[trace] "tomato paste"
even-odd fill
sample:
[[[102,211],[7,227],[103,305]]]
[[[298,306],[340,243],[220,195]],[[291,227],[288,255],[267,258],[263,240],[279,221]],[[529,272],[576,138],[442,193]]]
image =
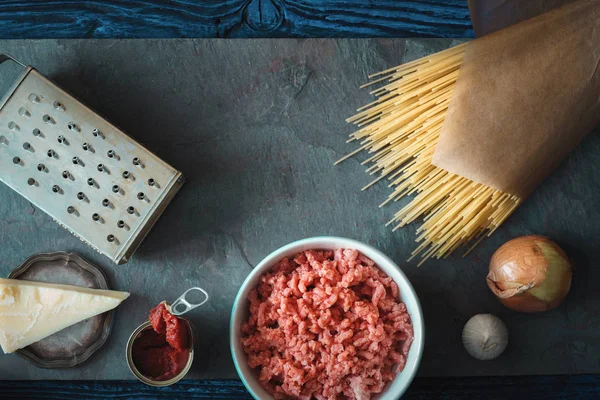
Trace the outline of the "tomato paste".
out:
[[[186,324],[186,322],[179,319],[168,311],[164,302],[151,310],[149,318],[154,331],[160,335],[164,335],[168,344],[175,349],[180,350],[185,350],[188,346],[188,330]]]
[[[170,313],[163,302],[150,311],[149,317],[152,327],[142,331],[133,343],[132,352],[133,361],[136,367],[144,376],[157,381],[164,381],[176,377],[185,367],[189,358],[189,347],[188,328],[185,321],[179,319]]]

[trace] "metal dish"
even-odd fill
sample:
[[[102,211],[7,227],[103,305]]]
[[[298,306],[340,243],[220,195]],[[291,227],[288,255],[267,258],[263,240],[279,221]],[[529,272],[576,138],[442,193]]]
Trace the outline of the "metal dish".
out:
[[[18,355],[40,368],[65,368],[77,366],[87,361],[90,357],[104,346],[110,333],[114,317],[114,309],[73,325],[29,346],[16,351]],[[72,285],[96,289],[110,290],[107,278],[101,270],[75,253],[61,252],[41,253],[31,256],[20,266],[10,273],[9,278],[14,279]]]

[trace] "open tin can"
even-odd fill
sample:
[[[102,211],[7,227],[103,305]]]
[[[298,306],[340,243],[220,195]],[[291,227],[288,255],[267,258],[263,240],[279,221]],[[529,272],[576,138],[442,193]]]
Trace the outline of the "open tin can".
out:
[[[186,365],[177,375],[170,379],[161,381],[154,380],[142,374],[135,365],[133,358],[133,345],[135,340],[139,338],[143,331],[148,329],[152,330],[153,329],[150,321],[147,321],[141,325],[133,332],[128,341],[126,351],[126,356],[129,369],[138,380],[150,386],[159,387],[165,387],[174,384],[185,377],[192,365],[194,357],[194,350],[197,334],[192,322],[185,318],[179,317],[179,319],[185,322],[188,328],[189,346],[189,356]]]
[[[165,387],[174,384],[183,378],[189,371],[193,363],[195,343],[197,342],[197,332],[192,322],[180,316],[206,303],[209,299],[208,293],[202,288],[196,287],[189,289],[170,306],[164,302],[169,313],[184,323],[188,330],[188,348],[189,354],[188,358],[180,372],[176,375],[169,379],[163,380],[155,380],[143,374],[136,365],[133,354],[134,345],[137,339],[141,339],[142,335],[148,330],[155,331],[149,320],[140,325],[131,335],[128,341],[126,349],[126,356],[129,369],[138,380],[150,386],[159,387]],[[205,298],[199,302],[194,301],[190,297],[197,293],[201,293]]]

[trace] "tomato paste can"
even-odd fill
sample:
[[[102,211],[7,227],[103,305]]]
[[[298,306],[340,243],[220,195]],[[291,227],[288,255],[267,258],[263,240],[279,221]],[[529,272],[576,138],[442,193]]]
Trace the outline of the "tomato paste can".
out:
[[[188,328],[189,348],[189,356],[186,365],[177,375],[170,379],[161,381],[154,380],[142,374],[135,365],[133,358],[133,345],[135,340],[139,338],[142,332],[148,329],[153,329],[150,321],[146,321],[133,331],[128,341],[126,349],[126,355],[128,366],[133,375],[140,381],[150,386],[157,387],[164,387],[172,385],[184,378],[189,371],[192,365],[194,357],[194,348],[195,346],[197,333],[192,323],[188,319],[181,317],[177,317],[181,320],[185,322]]]

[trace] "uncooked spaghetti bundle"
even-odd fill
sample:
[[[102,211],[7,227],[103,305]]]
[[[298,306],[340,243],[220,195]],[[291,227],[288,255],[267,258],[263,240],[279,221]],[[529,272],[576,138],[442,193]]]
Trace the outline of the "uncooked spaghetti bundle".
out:
[[[360,127],[348,141],[358,141],[361,146],[338,162],[362,151],[370,153],[364,164],[369,164],[367,171],[376,178],[364,188],[386,179],[393,191],[383,205],[412,194],[411,202],[401,209],[389,223],[396,229],[417,220],[422,220],[413,257],[420,254],[424,261],[431,257],[442,258],[464,245],[474,246],[498,228],[600,121],[600,0],[580,0],[484,37],[373,75],[373,83],[383,85],[371,92],[378,97],[348,120]]]

